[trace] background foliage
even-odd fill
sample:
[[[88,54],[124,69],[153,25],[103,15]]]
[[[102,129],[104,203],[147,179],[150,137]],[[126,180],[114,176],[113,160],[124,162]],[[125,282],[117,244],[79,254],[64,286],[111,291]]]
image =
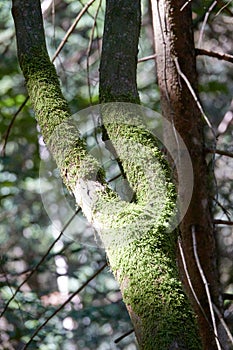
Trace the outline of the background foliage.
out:
[[[56,216],[56,226],[50,220],[41,200],[41,191],[47,183],[39,183],[39,172],[44,145],[29,101],[17,117],[9,130],[12,119],[27,95],[22,75],[17,62],[14,26],[11,14],[11,1],[0,0],[0,133],[1,137],[0,188],[1,211],[0,216],[0,312],[17,288],[45,254],[58,235],[64,224],[64,217]],[[5,311],[0,321],[0,349],[22,349],[37,328],[76,290],[106,261],[103,250],[95,244],[89,229],[80,216],[80,226],[77,230],[77,235],[63,234],[32,277],[23,285]],[[43,327],[28,348],[45,350],[66,349],[93,349],[104,350],[113,349],[136,350],[136,345],[133,333],[116,344],[114,340],[132,328],[127,312],[121,300],[120,290],[107,267],[93,281]],[[98,102],[98,71],[104,20],[104,1],[96,0],[83,16],[69,38],[55,63],[58,74],[61,80],[63,92],[69,103],[73,113]],[[233,104],[232,100],[233,82],[232,63],[205,56],[197,56],[200,98],[210,121],[219,134],[216,148],[233,152],[232,129]],[[193,16],[196,46],[204,49],[233,54],[232,30],[233,3],[220,0],[215,5],[210,1],[193,1]],[[48,49],[51,57],[76,17],[86,3],[72,0],[44,0],[42,4]],[[207,154],[208,165],[215,168],[216,181],[213,191],[213,208],[216,219],[232,220],[233,178],[233,158],[216,154],[214,162],[211,154]],[[224,293],[233,293],[233,235],[231,226],[216,226],[216,236],[218,247],[220,279]],[[138,63],[138,86],[142,104],[159,112],[159,93],[156,83],[156,69],[153,58]],[[152,55],[153,51],[152,29],[149,2],[143,1],[143,11],[142,26],[139,50],[139,59]],[[232,302],[226,299],[225,303],[227,319],[232,319]],[[206,129],[206,148],[213,147],[212,137]]]

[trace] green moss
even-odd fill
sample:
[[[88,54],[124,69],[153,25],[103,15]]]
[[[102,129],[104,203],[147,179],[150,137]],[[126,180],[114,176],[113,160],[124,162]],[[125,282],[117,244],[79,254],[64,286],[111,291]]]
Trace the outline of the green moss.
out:
[[[70,117],[70,113],[67,102],[62,95],[58,78],[54,66],[51,62],[46,51],[40,48],[35,48],[30,52],[30,56],[24,55],[21,59],[21,65],[26,81],[28,92],[34,108],[35,110],[39,125],[43,131],[43,136],[46,143],[56,127],[65,120]]]
[[[70,190],[74,189],[78,176],[88,177],[97,172],[99,167],[98,162],[94,160],[91,156],[87,154],[85,141],[81,139],[78,131],[75,125],[71,121],[71,114],[67,102],[61,92],[59,81],[54,66],[51,62],[46,51],[40,48],[33,48],[28,56],[24,55],[21,59],[21,65],[26,81],[27,89],[35,111],[36,115],[44,140],[54,157],[59,169],[64,182]]]
[[[176,263],[176,249],[177,231],[171,231],[169,227],[169,220],[175,213],[176,194],[174,186],[170,179],[169,167],[157,146],[156,141],[151,134],[139,125],[127,125],[113,119],[105,126],[112,142],[118,153],[130,184],[135,191],[137,199],[136,203],[126,203],[114,198],[109,200],[104,192],[101,197],[96,208],[99,216],[99,220],[105,224],[102,234],[112,271],[121,285],[124,302],[140,321],[142,338],[140,348],[144,350],[162,350],[169,349],[176,341],[180,349],[196,350],[201,348],[195,317],[189,304],[187,297],[182,288]]]
[[[168,350],[175,341],[190,350],[200,349],[200,343],[197,334],[195,320],[181,285],[176,264],[176,232],[169,231],[169,219],[174,213],[176,196],[173,184],[170,180],[169,169],[158,148],[155,140],[140,124],[128,125],[125,121],[129,118],[134,121],[134,112],[131,107],[128,111],[121,110],[119,104],[114,113],[108,111],[105,127],[114,145],[119,152],[121,161],[129,182],[136,194],[136,203],[122,202],[117,195],[108,189],[100,193],[98,200],[93,209],[93,214],[100,222],[102,226],[102,236],[113,273],[121,284],[124,300],[127,306],[131,308],[140,320],[142,337],[141,350]],[[28,89],[44,139],[54,156],[62,175],[64,181],[70,189],[74,189],[78,176],[88,179],[97,174],[101,177],[105,175],[98,170],[99,165],[91,156],[87,154],[85,142],[81,140],[75,126],[69,122],[70,112],[66,101],[62,95],[55,69],[45,51],[35,48],[32,57],[23,56],[21,62]],[[106,106],[103,110],[103,118],[106,111]],[[130,97],[126,96],[127,102]]]
[[[101,104],[102,103],[113,102],[124,102],[131,103],[140,104],[140,100],[138,94],[137,96],[132,94],[133,93],[120,93],[120,94],[116,96],[116,94],[111,92],[111,88],[109,87],[105,87],[107,88],[100,87],[100,92],[99,90]]]

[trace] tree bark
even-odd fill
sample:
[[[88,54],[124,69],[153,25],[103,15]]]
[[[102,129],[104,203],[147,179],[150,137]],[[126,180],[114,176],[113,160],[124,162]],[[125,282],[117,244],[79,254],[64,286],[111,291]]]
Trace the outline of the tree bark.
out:
[[[147,350],[180,349],[195,350],[200,349],[200,341],[198,337],[195,319],[179,278],[176,260],[176,232],[169,232],[169,219],[173,215],[176,198],[174,187],[170,180],[169,169],[151,134],[139,123],[135,123],[135,116],[140,113],[137,105],[126,107],[120,103],[110,104],[102,106],[102,114],[107,132],[116,151],[120,154],[122,165],[130,185],[137,196],[133,202],[121,200],[118,195],[108,188],[103,173],[93,177],[98,172],[99,164],[86,150],[84,141],[80,139],[79,134],[70,120],[69,109],[60,89],[59,82],[54,68],[49,59],[46,48],[39,0],[13,0],[13,14],[16,27],[19,61],[26,81],[27,87],[44,139],[51,151],[59,167],[63,180],[76,197],[77,202],[82,208],[89,221],[96,227],[104,243],[112,271],[120,283],[123,297],[131,317],[140,349]],[[140,11],[138,2],[131,7],[129,2],[108,1],[106,7],[114,5],[114,12],[106,10],[106,16],[112,16],[112,26],[118,34],[117,38],[124,41],[120,54],[120,64],[114,74],[101,75],[101,97],[103,101],[121,101],[138,102],[136,82],[136,60],[135,53],[138,37],[133,39],[132,51],[128,52],[127,38],[135,24],[139,34],[138,21]],[[104,41],[107,46],[111,31],[106,29]],[[127,34],[126,39],[119,25],[119,16],[122,20],[124,30]],[[130,10],[132,21],[128,21],[126,14]],[[105,69],[107,63],[102,61],[101,70]],[[149,177],[141,169],[147,169]],[[164,208],[161,213],[161,202]]]
[[[140,31],[141,15],[140,0],[133,1],[127,0],[126,1],[122,0],[117,1],[113,0],[107,0],[106,5],[104,30],[100,69],[100,86],[99,93],[101,102],[125,101],[135,103],[139,103],[139,98],[136,81],[136,70],[138,47],[138,40]]]
[[[191,290],[183,264],[180,258],[180,270],[183,282],[198,318],[198,325],[204,349],[217,349],[217,344],[213,329],[213,324],[210,312],[210,308],[204,284],[197,266],[197,260],[194,255],[194,248],[193,236],[195,235],[197,242],[197,250],[201,265],[207,280],[212,300],[218,307],[221,299],[217,273],[213,218],[211,213],[210,192],[210,175],[207,170],[205,155],[203,130],[205,125],[203,116],[187,84],[181,76],[180,71],[184,74],[197,97],[197,80],[195,51],[193,38],[191,4],[186,4],[185,8],[181,11],[182,6],[186,3],[186,0],[173,1],[169,0],[152,0],[154,35],[158,81],[160,89],[162,110],[163,115],[170,120],[183,139],[189,151],[193,166],[194,182],[194,187],[192,199],[185,216],[180,226],[180,236],[188,270],[194,290],[201,305],[202,309],[198,305]],[[220,320],[216,319],[217,328]],[[182,176],[178,181],[183,181]]]

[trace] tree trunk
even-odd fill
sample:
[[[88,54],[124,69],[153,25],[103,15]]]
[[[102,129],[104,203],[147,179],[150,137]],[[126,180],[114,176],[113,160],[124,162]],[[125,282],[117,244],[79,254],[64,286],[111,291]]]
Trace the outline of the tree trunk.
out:
[[[208,174],[205,158],[205,152],[203,132],[205,122],[191,90],[197,95],[197,80],[195,51],[193,38],[191,5],[184,0],[173,1],[167,0],[160,1],[152,0],[154,33],[158,81],[160,87],[162,111],[163,115],[170,120],[183,139],[188,149],[192,161],[194,178],[194,187],[192,199],[185,216],[180,226],[180,232],[182,248],[184,253],[187,267],[186,272],[180,258],[180,268],[182,279],[198,318],[198,325],[204,349],[217,349],[217,341],[214,334],[213,320],[211,316],[209,304],[204,284],[197,266],[198,262],[194,255],[195,245],[197,248],[197,252],[211,295],[212,302],[219,306],[220,298],[220,292],[217,272],[213,220],[210,207],[210,174]],[[187,270],[190,276],[191,282],[202,309],[198,304],[190,288],[187,277]],[[182,176],[177,180],[182,183]],[[218,329],[219,323],[219,318],[216,322]],[[181,9],[186,2],[185,9]],[[183,182],[184,188],[187,183]],[[193,242],[195,238],[197,243]],[[188,87],[188,83],[192,88]]]
[[[45,141],[53,154],[65,183],[74,194],[78,203],[90,222],[97,228],[105,246],[111,268],[120,284],[124,300],[129,311],[134,326],[140,349],[147,350],[180,349],[195,350],[200,349],[200,342],[197,332],[195,318],[181,284],[176,263],[176,231],[169,230],[169,219],[174,213],[176,198],[174,187],[170,180],[169,169],[153,137],[139,122],[135,122],[135,116],[140,115],[140,106],[119,103],[103,105],[101,111],[107,133],[119,157],[128,181],[136,196],[130,201],[121,200],[118,195],[109,189],[97,161],[87,153],[84,141],[80,139],[79,134],[70,120],[70,113],[66,102],[61,93],[57,76],[54,68],[49,59],[45,44],[41,13],[39,0],[13,0],[13,12],[16,28],[19,60],[26,82],[29,94]],[[103,58],[101,64],[101,99],[105,101],[121,101],[138,102],[138,95],[136,85],[136,51],[139,29],[139,18],[140,10],[138,1],[130,5],[129,1],[116,1],[107,1],[106,22],[106,30],[104,36]],[[117,48],[108,36],[117,35],[117,41],[123,42],[117,57]],[[106,62],[106,55],[111,55],[111,49],[105,48],[110,44],[114,53]],[[113,74],[108,70],[107,61],[112,65]],[[113,32],[109,29],[108,18],[112,23]],[[136,32],[130,40],[132,27]],[[125,13],[131,16],[133,21],[129,21]],[[121,33],[121,25],[125,31]],[[106,70],[107,76],[102,70]],[[163,209],[161,213],[161,202]]]
[[[121,0],[117,1],[113,0],[107,0],[106,5],[104,30],[100,69],[100,102],[126,101],[127,102],[138,103],[139,99],[136,81],[136,73],[138,46],[138,40],[140,31],[141,15],[140,0],[131,1],[129,0]]]

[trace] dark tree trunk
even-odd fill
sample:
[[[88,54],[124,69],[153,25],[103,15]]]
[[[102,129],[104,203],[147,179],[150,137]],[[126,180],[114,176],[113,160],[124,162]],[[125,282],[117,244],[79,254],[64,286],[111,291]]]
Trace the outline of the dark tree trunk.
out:
[[[180,73],[182,72],[197,96],[197,84],[196,61],[192,27],[192,16],[190,3],[181,11],[186,1],[182,0],[175,1],[167,0],[160,1],[152,0],[154,32],[158,81],[160,87],[162,110],[163,115],[172,122],[184,141],[190,154],[193,166],[194,182],[192,199],[185,216],[180,226],[181,242],[185,257],[188,271],[195,292],[203,310],[198,305],[190,288],[183,266],[180,260],[180,268],[182,279],[198,318],[198,325],[204,349],[217,349],[216,339],[214,334],[210,308],[204,284],[201,277],[194,254],[194,245],[193,238],[196,236],[198,257],[207,280],[213,303],[219,306],[220,298],[220,292],[217,271],[213,220],[210,207],[210,175],[207,170],[203,132],[205,124],[204,118],[198,107],[194,97]],[[215,319],[218,328],[219,319]],[[183,181],[182,176],[178,181]]]
[[[106,5],[105,20],[102,51],[100,69],[100,102],[127,101],[125,102],[139,103],[139,98],[137,89],[136,78],[137,57],[138,49],[138,40],[140,31],[141,17],[140,0],[131,1],[129,0],[121,0],[117,1],[113,0],[107,0]]]

